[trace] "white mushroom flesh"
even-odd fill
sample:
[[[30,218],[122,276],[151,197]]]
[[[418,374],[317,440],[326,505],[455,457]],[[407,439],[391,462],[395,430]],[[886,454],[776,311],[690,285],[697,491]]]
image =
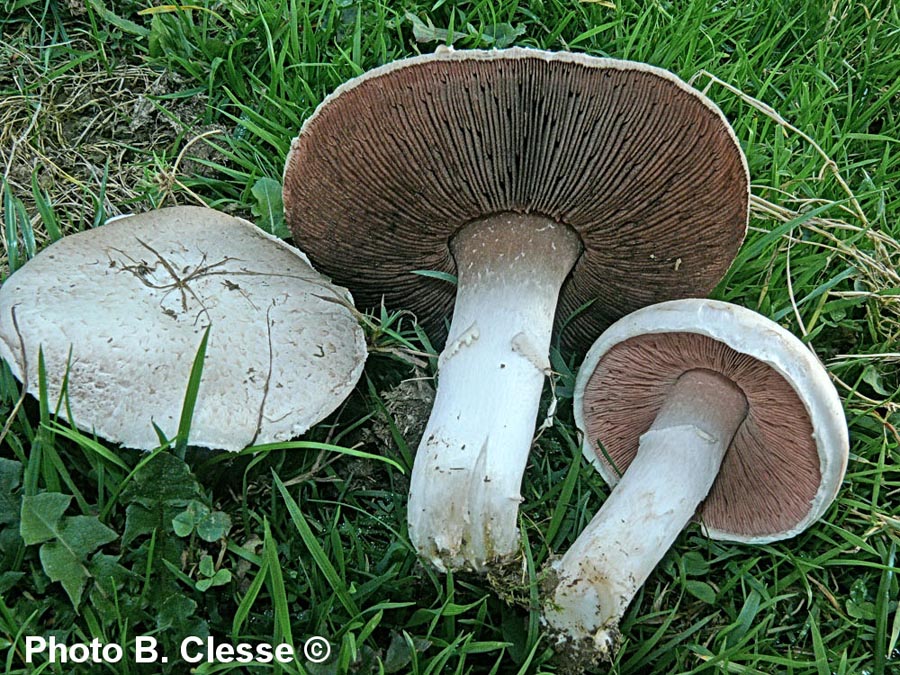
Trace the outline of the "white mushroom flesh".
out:
[[[566,649],[579,652],[590,662],[610,655],[617,641],[619,622],[629,603],[697,510],[716,478],[723,458],[748,408],[741,390],[726,378],[707,370],[692,370],[682,375],[673,387],[651,428],[641,436],[637,455],[605,503],[564,556],[552,564],[556,586],[545,607],[545,619]]]
[[[439,382],[435,403],[416,457],[412,475],[408,516],[410,537],[419,552],[439,569],[468,568],[480,571],[492,562],[512,555],[517,549],[517,511],[521,501],[520,488],[531,445],[544,381],[549,371],[549,347],[559,289],[581,251],[580,239],[571,229],[540,217],[506,214],[466,226],[454,239],[453,250],[459,274],[455,308],[447,344],[439,360]]]

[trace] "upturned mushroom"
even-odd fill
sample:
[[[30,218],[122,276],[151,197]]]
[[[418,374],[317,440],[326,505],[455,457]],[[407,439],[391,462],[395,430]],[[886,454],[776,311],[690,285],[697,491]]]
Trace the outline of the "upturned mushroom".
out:
[[[619,621],[634,596],[689,521],[696,516],[709,538],[758,544],[794,537],[823,515],[835,497],[844,474],[848,456],[848,431],[841,403],[824,367],[800,340],[774,322],[746,308],[711,300],[688,299],[649,306],[626,316],[603,333],[589,351],[576,379],[575,419],[583,435],[583,452],[613,489],[605,503],[564,556],[551,564],[552,591],[545,598],[544,617],[569,663],[589,664],[611,656],[617,645]]]
[[[66,380],[67,404],[60,409],[77,426],[126,447],[149,449],[160,445],[154,425],[170,438],[176,435],[191,368],[204,332],[209,329],[208,345],[190,431],[191,445],[236,451],[252,444],[291,439],[333,411],[348,396],[361,374],[366,355],[365,337],[351,310],[349,294],[316,272],[302,253],[246,221],[207,208],[174,207],[129,217],[58,240],[9,277],[0,289],[0,355],[33,396],[39,393],[39,353],[43,354],[49,400],[59,401]]]
[[[554,323],[566,325],[561,338],[569,347],[586,348],[597,329],[631,310],[661,300],[707,293],[727,269],[745,234],[748,214],[748,176],[744,156],[727,121],[713,103],[669,72],[639,63],[518,48],[490,51],[441,51],[388,64],[339,86],[304,124],[287,157],[284,178],[285,214],[295,239],[323,271],[352,289],[361,307],[386,306],[411,310],[440,343],[443,322],[452,311],[452,322],[438,363],[440,381],[436,399],[413,469],[408,514],[410,538],[420,554],[439,569],[466,568],[480,571],[516,552],[521,482],[532,442]],[[423,269],[457,276],[457,286],[417,273]]]

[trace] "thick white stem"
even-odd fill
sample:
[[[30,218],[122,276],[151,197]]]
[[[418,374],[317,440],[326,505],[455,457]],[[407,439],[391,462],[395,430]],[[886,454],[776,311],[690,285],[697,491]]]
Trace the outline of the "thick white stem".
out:
[[[738,387],[724,377],[706,370],[692,370],[680,376],[650,429],[640,439],[637,455],[605,503],[565,555],[551,566],[556,576],[556,586],[545,602],[544,618],[556,633],[559,641],[557,648],[570,658],[590,663],[610,656],[618,637],[618,624],[627,606],[693,515],[714,482],[727,449],[746,414],[746,400]]]
[[[511,555],[517,550],[517,519],[521,482],[532,441],[541,392],[549,367],[548,353],[559,289],[581,250],[580,240],[570,229],[541,217],[518,214],[502,214],[469,225],[455,237],[452,248],[458,271],[457,297],[447,344],[439,360],[439,384],[432,412],[417,453],[411,479],[408,515],[410,538],[419,553],[439,569],[468,569],[482,571],[493,562]]]

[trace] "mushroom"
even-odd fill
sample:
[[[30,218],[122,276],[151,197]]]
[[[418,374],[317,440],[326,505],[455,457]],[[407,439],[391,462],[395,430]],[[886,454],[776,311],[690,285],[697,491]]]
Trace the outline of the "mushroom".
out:
[[[236,451],[252,444],[291,439],[333,411],[355,386],[366,358],[365,337],[353,314],[350,295],[315,271],[301,252],[243,220],[210,209],[177,206],[133,216],[58,240],[9,277],[0,289],[0,355],[35,397],[39,386],[39,352],[43,355],[49,400],[59,400],[66,380],[67,404],[60,407],[76,426],[131,448],[149,449],[160,445],[154,425],[171,439],[177,432],[189,375],[205,330],[210,332],[190,433],[191,445]]]
[[[586,349],[597,328],[649,302],[707,293],[727,269],[745,234],[748,215],[748,175],[744,156],[727,121],[713,103],[669,72],[640,63],[526,49],[456,51],[446,49],[379,67],[338,87],[304,124],[287,157],[284,178],[285,217],[296,240],[323,271],[352,289],[360,305],[408,308],[440,343],[442,322],[454,313],[440,359],[437,397],[412,471],[408,516],[410,538],[419,553],[439,569],[464,568],[480,571],[516,553],[521,481],[532,442],[554,323],[566,325],[561,337],[568,347]],[[436,277],[457,275],[456,288]]]
[[[571,661],[589,663],[609,657],[617,646],[619,620],[632,599],[690,519],[696,516],[709,538],[758,544],[794,537],[823,515],[836,495],[845,471],[848,455],[848,431],[840,401],[824,367],[798,338],[768,319],[748,309],[718,301],[687,298],[643,308],[614,323],[591,347],[576,378],[575,420],[583,435],[583,452],[613,489],[605,503],[564,556],[551,564],[552,589],[544,604],[544,618],[558,639],[557,646]]]

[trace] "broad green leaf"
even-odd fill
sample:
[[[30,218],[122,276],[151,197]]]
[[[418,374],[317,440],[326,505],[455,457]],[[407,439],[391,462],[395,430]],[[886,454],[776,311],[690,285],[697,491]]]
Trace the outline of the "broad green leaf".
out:
[[[412,24],[413,36],[417,42],[440,42],[452,44],[464,36],[464,33],[454,33],[451,40],[451,34],[449,30],[436,27],[428,17],[427,23],[408,10],[405,14],[406,20]]]
[[[123,491],[120,500],[125,503],[138,502],[146,505],[179,500],[186,502],[201,495],[200,486],[185,462],[170,453],[161,452],[144,466],[136,472],[132,480]]]
[[[891,392],[885,387],[881,373],[873,366],[869,366],[864,369],[862,377],[863,381],[870,385],[876,393],[882,396],[890,396]]]
[[[190,535],[199,523],[209,515],[210,509],[200,502],[192,499],[187,505],[186,509],[177,515],[172,521],[173,530],[180,537],[186,537]]]
[[[191,500],[188,504],[186,509],[172,519],[172,526],[176,535],[180,537],[189,537],[194,531],[203,541],[214,542],[224,537],[231,528],[231,519],[225,512],[213,511],[207,506],[196,500]]]
[[[100,614],[104,621],[110,624],[121,618],[122,604],[131,599],[128,593],[124,594],[120,592],[124,587],[126,582],[132,575],[131,571],[119,564],[120,556],[97,553],[92,558],[88,567],[90,574],[95,579],[89,595],[92,606]]]
[[[144,536],[150,536],[157,532],[155,556],[170,561],[179,561],[184,548],[184,541],[176,536],[171,536],[171,524],[173,519],[183,507],[183,502],[173,505],[160,502],[147,506],[137,503],[133,503],[128,506],[126,512],[126,524],[122,539],[122,547],[130,546],[138,538]]]
[[[11,569],[15,564],[20,547],[24,545],[20,535],[18,526],[14,527],[0,528],[0,570],[7,569]]]
[[[120,501],[128,504],[126,511],[126,521],[122,541],[122,546],[129,546],[140,537],[157,534],[155,556],[171,562],[178,562],[184,549],[184,541],[178,536],[172,536],[174,523],[192,502],[201,503],[197,500],[203,496],[199,485],[187,465],[179,458],[168,452],[161,452],[134,473],[133,478],[122,492]],[[179,518],[179,531],[188,536],[194,527],[194,523],[182,523]]]
[[[59,530],[59,522],[73,498],[69,495],[49,492],[31,496],[27,495],[23,497],[21,508],[20,533],[27,546],[47,541],[56,537]]]
[[[414,653],[423,653],[433,645],[431,641],[417,636],[413,637],[404,631],[403,633],[393,633],[384,660],[384,672],[388,674],[403,672],[411,662]]]
[[[708,583],[694,580],[689,580],[684,583],[685,588],[690,594],[704,602],[711,604],[715,604],[716,594],[713,588]]]
[[[19,496],[13,494],[21,483],[22,469],[22,463],[0,457],[0,525],[14,524],[18,522],[21,505],[21,500]]]
[[[161,632],[184,623],[185,619],[193,615],[197,607],[196,602],[184,595],[178,594],[173,594],[163,602],[156,619],[156,623],[157,629]]]
[[[92,576],[86,564],[89,554],[101,546],[116,539],[118,535],[112,530],[104,525],[94,516],[76,516],[63,519],[54,531],[55,541],[45,543],[40,549],[40,558],[44,571],[52,581],[61,583],[69,596],[74,606],[78,606],[87,580]]]
[[[228,514],[220,511],[213,511],[197,523],[196,530],[199,537],[205,541],[212,543],[226,536],[230,530],[232,525],[231,520]]]
[[[135,539],[140,536],[152,534],[154,530],[156,530],[165,522],[160,513],[153,509],[142,505],[138,503],[133,503],[128,506],[126,510],[126,521],[125,528],[122,539],[122,545],[127,546]]]
[[[487,27],[482,33],[482,41],[487,43],[498,49],[507,47],[511,45],[520,37],[525,34],[526,28],[522,23],[516,26],[506,23],[500,23]]]
[[[226,569],[221,569],[210,577],[198,581],[196,585],[197,590],[201,591],[205,591],[212,587],[224,585],[228,584],[231,580],[232,576],[230,570]]]
[[[194,516],[191,511],[186,510],[175,516],[172,520],[172,524],[173,530],[178,537],[187,537],[193,532],[195,525]]]
[[[149,31],[147,28],[127,19],[121,17],[107,8],[102,0],[88,0],[93,9],[106,21],[126,33],[141,37],[148,35]]]
[[[4,594],[10,589],[14,587],[18,582],[21,579],[25,576],[25,572],[16,572],[10,571],[6,572],[0,573],[0,594]]]
[[[868,588],[864,579],[858,577],[851,586],[849,593],[849,598],[846,602],[846,610],[848,615],[856,619],[861,619],[869,621],[873,621],[876,615],[875,610],[875,604],[870,599]]]
[[[709,564],[702,554],[696,551],[687,551],[681,558],[681,565],[684,571],[687,576],[704,576],[708,574],[709,570]]]
[[[281,183],[269,177],[262,177],[257,180],[251,189],[255,202],[252,206],[252,212],[257,218],[257,224],[260,228],[273,235],[283,239],[291,237],[291,233],[285,224]]]
[[[127,546],[138,537],[152,534],[155,530],[165,536],[171,531],[173,520],[189,503],[202,495],[199,485],[188,467],[182,460],[167,452],[161,452],[138,470],[121,494],[121,501],[128,504],[126,511],[126,522],[122,545]],[[184,545],[177,537],[161,536],[158,540],[158,553],[167,560],[176,560]]]

